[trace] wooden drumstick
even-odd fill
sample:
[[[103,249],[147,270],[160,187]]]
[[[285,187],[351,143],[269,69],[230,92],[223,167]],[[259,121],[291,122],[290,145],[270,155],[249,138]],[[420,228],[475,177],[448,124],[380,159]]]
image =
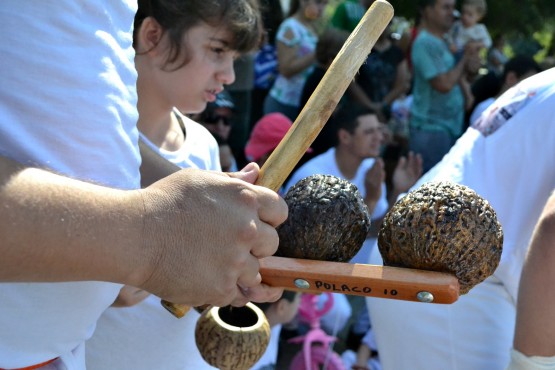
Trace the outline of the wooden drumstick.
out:
[[[393,16],[393,8],[386,0],[376,0],[365,14],[354,31],[350,35],[288,132],[262,167],[256,184],[273,190],[278,191],[286,179],[327,122],[344,93],[368,55],[377,40],[389,23]],[[163,306],[177,317],[181,317],[189,310],[188,306],[162,301]],[[414,278],[415,271],[407,271],[407,275],[403,281]],[[452,290],[452,280],[446,285],[442,285],[445,290]],[[398,277],[403,275],[403,270],[394,275]],[[268,281],[264,278],[264,269],[260,269],[264,281]],[[344,265],[344,263],[332,262],[325,263]],[[298,277],[302,279],[302,271],[298,271]],[[388,267],[378,267],[387,271]],[[429,276],[430,272],[421,272]],[[267,261],[271,261],[273,257],[269,257]],[[444,278],[446,274],[440,274]]]

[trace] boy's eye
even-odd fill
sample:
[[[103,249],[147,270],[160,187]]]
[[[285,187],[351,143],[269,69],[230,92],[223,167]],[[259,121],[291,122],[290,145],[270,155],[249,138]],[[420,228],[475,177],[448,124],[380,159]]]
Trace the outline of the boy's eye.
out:
[[[223,48],[217,47],[213,47],[212,50],[214,53],[219,54],[219,55],[224,53],[226,50]]]

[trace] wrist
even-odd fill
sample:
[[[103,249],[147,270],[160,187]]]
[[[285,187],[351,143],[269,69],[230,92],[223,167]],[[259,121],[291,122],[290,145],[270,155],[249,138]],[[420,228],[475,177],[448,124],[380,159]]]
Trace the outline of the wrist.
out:
[[[121,282],[125,284],[137,287],[141,287],[152,275],[156,267],[156,263],[159,259],[156,247],[161,241],[156,239],[161,235],[156,230],[157,225],[155,213],[149,204],[154,204],[152,197],[146,189],[140,190],[126,191],[122,199],[122,206],[130,216],[128,229],[124,229],[121,238],[120,244],[122,253],[118,265],[124,275]]]

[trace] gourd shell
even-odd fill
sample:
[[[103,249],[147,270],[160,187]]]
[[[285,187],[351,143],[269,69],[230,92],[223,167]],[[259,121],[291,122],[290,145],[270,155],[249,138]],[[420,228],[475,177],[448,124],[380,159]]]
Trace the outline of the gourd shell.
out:
[[[471,189],[459,184],[448,182],[430,182],[409,193],[398,201],[386,215],[378,235],[378,246],[385,265],[443,272],[454,274],[459,280],[461,294],[465,294],[474,286],[493,274],[500,261],[503,241],[503,232],[494,210],[488,202]]]
[[[285,257],[342,262],[349,261],[360,249],[370,229],[370,218],[367,207],[362,198],[356,186],[348,181],[329,175],[313,175],[299,181],[289,190],[284,198],[289,208],[289,215],[287,220],[277,228],[280,242],[276,255]]]
[[[228,306],[223,308],[213,307],[204,311],[197,321],[195,332],[195,338],[200,354],[207,363],[222,370],[248,370],[262,357],[268,345],[270,336],[270,324],[261,309],[249,302],[246,306],[237,308]]]

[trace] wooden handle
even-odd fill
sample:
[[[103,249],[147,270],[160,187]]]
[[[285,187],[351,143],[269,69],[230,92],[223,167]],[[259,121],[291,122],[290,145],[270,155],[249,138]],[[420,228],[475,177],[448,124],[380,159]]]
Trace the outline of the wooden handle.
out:
[[[260,259],[260,271],[263,282],[269,285],[302,292],[313,293],[331,292],[354,295],[394,299],[420,302],[449,304],[455,302],[459,296],[459,283],[456,277],[450,274],[430,271],[372,265],[356,264],[276,257],[276,256]]]
[[[350,35],[288,132],[261,168],[256,184],[278,192],[284,182],[326,123],[346,90],[370,52],[372,48],[393,17],[393,8],[386,0],[377,0],[370,7],[354,30]],[[175,304],[163,300],[162,305],[175,316],[180,318],[190,309],[184,305]]]

